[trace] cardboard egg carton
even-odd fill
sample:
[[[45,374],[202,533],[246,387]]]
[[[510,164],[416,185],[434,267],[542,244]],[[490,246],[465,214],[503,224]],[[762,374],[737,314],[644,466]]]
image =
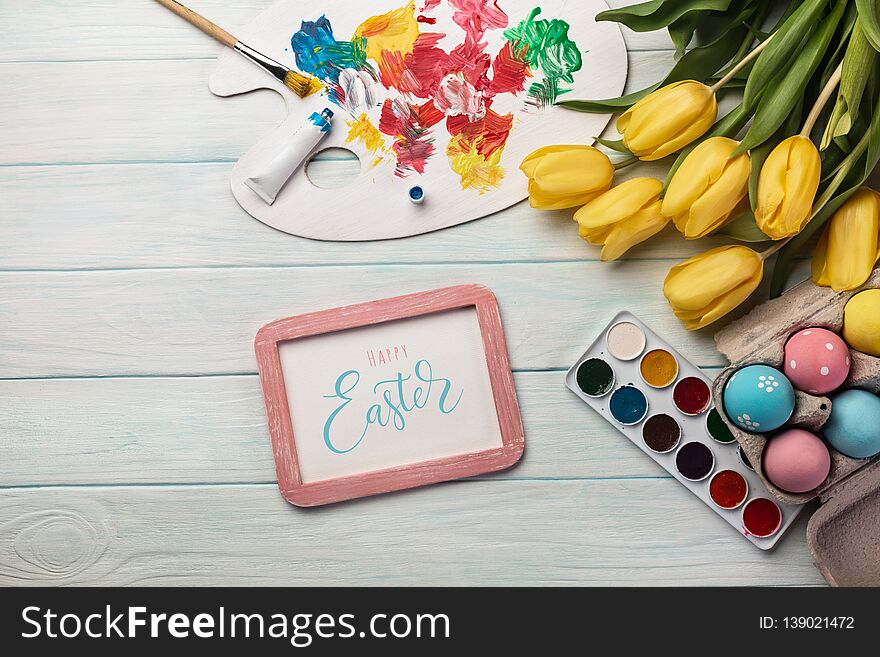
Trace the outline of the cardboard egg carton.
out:
[[[723,412],[723,390],[730,376],[746,365],[760,363],[783,369],[784,349],[789,338],[800,330],[813,327],[826,328],[842,336],[844,309],[849,299],[859,292],[880,287],[879,268],[860,289],[838,293],[807,280],[779,297],[764,303],[717,333],[714,339],[719,350],[732,364],[719,374],[712,387],[715,405],[770,493],[783,502],[799,505],[817,497],[824,504],[808,524],[808,538],[817,566],[830,583],[846,585],[880,584],[880,560],[875,558],[880,548],[880,457],[856,459],[844,455],[830,447],[831,467],[827,479],[814,490],[799,494],[782,491],[765,477],[762,465],[763,452],[771,435],[745,432],[730,421]],[[799,427],[820,435],[832,409],[831,398],[797,391],[795,410],[786,427]],[[858,387],[880,395],[880,359],[850,349],[851,365],[849,376],[839,390]],[[862,559],[867,554],[873,555],[872,559]]]
[[[864,286],[854,291],[838,293],[828,288],[816,286],[812,281],[805,281],[784,294],[757,307],[747,315],[718,332],[715,337],[717,348],[732,363],[715,380],[713,390],[716,406],[723,410],[722,394],[727,381],[734,372],[749,364],[762,363],[783,370],[784,348],[789,338],[799,330],[815,327],[825,328],[842,335],[844,307],[850,298],[859,291],[880,287],[880,269],[877,269]],[[831,448],[831,472],[819,488],[801,494],[789,493],[779,489],[764,477],[760,466],[768,435],[745,432],[721,414],[771,492],[782,501],[798,504],[822,495],[843,479],[865,465],[867,460],[850,458]],[[787,426],[799,427],[820,434],[833,406],[830,398],[796,391],[795,411]],[[840,389],[861,388],[880,394],[880,360],[850,349],[851,367],[849,375]]]

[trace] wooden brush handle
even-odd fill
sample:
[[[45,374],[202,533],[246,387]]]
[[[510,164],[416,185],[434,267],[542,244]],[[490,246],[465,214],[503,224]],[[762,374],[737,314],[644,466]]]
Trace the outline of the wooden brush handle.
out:
[[[175,0],[155,0],[160,4],[164,6],[218,41],[231,48],[237,43],[237,39],[232,35],[212,22],[181,4]]]

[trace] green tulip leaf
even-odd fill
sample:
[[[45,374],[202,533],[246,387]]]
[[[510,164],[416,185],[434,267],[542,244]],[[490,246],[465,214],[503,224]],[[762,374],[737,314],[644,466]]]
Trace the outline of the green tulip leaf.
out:
[[[832,141],[849,133],[858,115],[862,97],[878,53],[869,43],[858,20],[853,28],[843,62],[840,86],[837,99],[820,145],[821,150],[826,150]]]
[[[714,74],[735,55],[740,44],[747,34],[746,28],[741,25],[741,18],[739,27],[730,30],[711,43],[691,49],[679,59],[664,79],[649,87],[618,98],[599,100],[563,100],[555,104],[572,110],[590,113],[612,113],[624,111],[656,89],[671,83],[684,80],[705,80]]]
[[[743,99],[746,105],[753,105],[757,100],[757,93],[778,76],[779,71],[790,65],[792,59],[813,30],[829,0],[806,0],[783,21],[774,34],[772,39],[756,59],[746,86]]]
[[[668,31],[671,39],[676,48],[676,60],[684,55],[688,46],[696,34],[702,43],[708,43],[716,40],[726,32],[742,23],[744,19],[752,16],[756,11],[755,0],[733,0],[727,11],[721,12],[704,10],[690,11],[679,18],[668,26]]]
[[[766,242],[771,240],[757,225],[754,215],[751,211],[745,211],[720,228],[716,233],[730,237],[738,241],[751,243]]]
[[[838,0],[832,12],[813,33],[788,68],[780,71],[758,103],[753,123],[734,155],[756,147],[771,137],[783,123],[796,102],[803,98],[807,84],[819,66],[835,33],[846,6],[846,0]]]
[[[875,50],[880,51],[880,7],[876,0],[855,0],[855,4],[858,11],[860,21],[866,38]]]
[[[676,57],[679,58],[685,54],[687,47],[692,40],[700,21],[706,16],[706,12],[691,12],[684,15],[669,25],[668,30],[671,39],[676,48]]]
[[[689,12],[710,10],[719,11],[726,11],[733,0],[653,0],[618,9],[613,9],[600,12],[596,17],[596,21],[611,21],[621,23],[633,30],[639,32],[655,31],[667,27]]]
[[[662,81],[643,89],[617,98],[598,100],[566,100],[557,102],[556,105],[572,110],[590,113],[612,113],[624,111],[633,105],[653,91],[660,87]]]

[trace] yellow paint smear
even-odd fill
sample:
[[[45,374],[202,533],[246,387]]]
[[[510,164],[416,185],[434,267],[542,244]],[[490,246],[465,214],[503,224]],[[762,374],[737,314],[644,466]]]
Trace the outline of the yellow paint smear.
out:
[[[504,169],[499,165],[503,148],[498,148],[486,159],[477,149],[482,137],[478,137],[470,142],[462,135],[457,135],[451,138],[446,152],[449,159],[451,168],[460,176],[462,189],[472,188],[484,193],[499,185],[504,176]]]
[[[376,126],[372,123],[366,113],[361,113],[358,119],[347,120],[346,122],[349,128],[345,143],[360,142],[368,152],[374,154],[379,153],[381,154],[372,161],[371,167],[375,166],[382,161],[385,149],[383,136]]]
[[[319,79],[315,77],[311,77],[310,79],[308,88],[305,94],[303,94],[303,98],[309,96],[323,89],[323,84]]]
[[[382,51],[397,51],[405,54],[411,52],[415,41],[419,34],[419,26],[415,16],[415,9],[414,0],[411,0],[407,5],[380,15],[374,16],[367,19],[356,29],[354,35],[366,38],[366,57],[379,61]]]

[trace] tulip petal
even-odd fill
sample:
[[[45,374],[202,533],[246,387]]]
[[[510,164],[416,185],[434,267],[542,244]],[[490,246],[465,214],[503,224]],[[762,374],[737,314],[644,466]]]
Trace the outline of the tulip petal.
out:
[[[704,133],[713,124],[717,114],[716,97],[708,86],[693,80],[686,80],[667,85],[650,94],[627,110],[618,120],[617,129],[623,136],[623,143],[639,158],[645,160],[659,159],[678,150]]]
[[[808,138],[801,135],[794,135],[781,142],[768,156],[759,174],[758,197],[755,214],[758,227],[772,239],[777,240],[798,234],[809,221],[813,202],[821,176],[821,159],[815,146]]]
[[[680,150],[704,134],[712,127],[717,117],[717,107],[713,96],[711,103],[704,109],[704,113],[695,121],[691,123],[665,143],[660,145],[651,154],[639,158],[645,161],[652,161],[664,158]]]
[[[550,153],[562,152],[576,150],[597,150],[590,146],[581,144],[579,145],[551,145],[539,148],[528,155],[520,164],[520,168],[529,178],[533,178],[534,174],[534,169],[543,156]]]
[[[680,132],[683,126],[689,125],[698,120],[706,103],[707,95],[702,91],[706,85],[684,81],[666,86],[655,92],[638,103],[629,110],[630,118],[625,130],[625,143],[634,152],[650,152]]]
[[[811,272],[813,281],[817,285],[826,287],[830,286],[830,281],[827,270],[827,260],[828,232],[831,226],[826,226],[822,233],[815,250],[811,266]]]
[[[581,227],[579,229],[579,236],[592,245],[604,245],[605,241],[612,230],[614,226],[606,226],[593,229]]]
[[[656,201],[655,203],[640,211],[627,220],[619,222],[612,227],[604,241],[604,246],[600,255],[600,261],[611,261],[617,259],[634,246],[648,239],[658,233],[668,224],[669,220],[660,214],[660,202]]]
[[[748,194],[749,158],[745,154],[732,161],[719,177],[690,208],[686,225],[681,231],[687,239],[695,239],[703,237],[717,230],[727,222],[740,202]]]
[[[657,201],[663,186],[662,182],[653,178],[636,178],[624,182],[598,196],[575,213],[574,218],[581,226],[592,229],[602,226],[610,226],[626,219],[650,204]]]
[[[550,210],[571,208],[583,205],[589,202],[601,193],[601,191],[575,194],[564,196],[555,196],[547,194],[531,181],[528,186],[529,192],[529,199],[531,207]]]
[[[852,290],[862,285],[869,277],[877,261],[878,241],[880,234],[880,202],[876,193],[866,188],[860,188],[833,215],[823,236],[827,243],[825,257],[825,271],[829,286],[836,291]]]
[[[663,199],[662,211],[665,216],[672,217],[686,213],[705,191],[710,186],[720,177],[727,165],[730,154],[734,151],[739,142],[723,137],[711,137],[699,144],[684,160],[674,175],[668,186]]]
[[[746,301],[758,287],[762,279],[761,274],[756,274],[732,290],[724,297],[717,300],[711,305],[705,309],[703,315],[698,319],[684,319],[686,330],[698,330],[718,320]]]
[[[610,183],[610,178],[613,174],[613,169],[609,163],[607,172],[600,158],[586,151],[569,151],[564,153],[551,153],[544,156],[535,166],[532,180],[546,193],[552,195],[566,195],[599,189],[606,188],[606,178]],[[601,158],[607,159],[604,155],[600,154]]]
[[[665,280],[663,290],[677,317],[684,321],[687,328],[692,329],[700,328],[716,320],[734,308],[749,296],[760,283],[763,276],[763,260],[754,250],[739,245],[731,245],[716,248],[682,262],[671,269]]]
[[[682,85],[686,81],[678,81],[660,88],[649,94],[637,102],[625,111],[618,119],[616,126],[617,130],[622,134],[627,130],[635,113],[649,113],[661,108],[664,103],[671,97],[675,89]]]

